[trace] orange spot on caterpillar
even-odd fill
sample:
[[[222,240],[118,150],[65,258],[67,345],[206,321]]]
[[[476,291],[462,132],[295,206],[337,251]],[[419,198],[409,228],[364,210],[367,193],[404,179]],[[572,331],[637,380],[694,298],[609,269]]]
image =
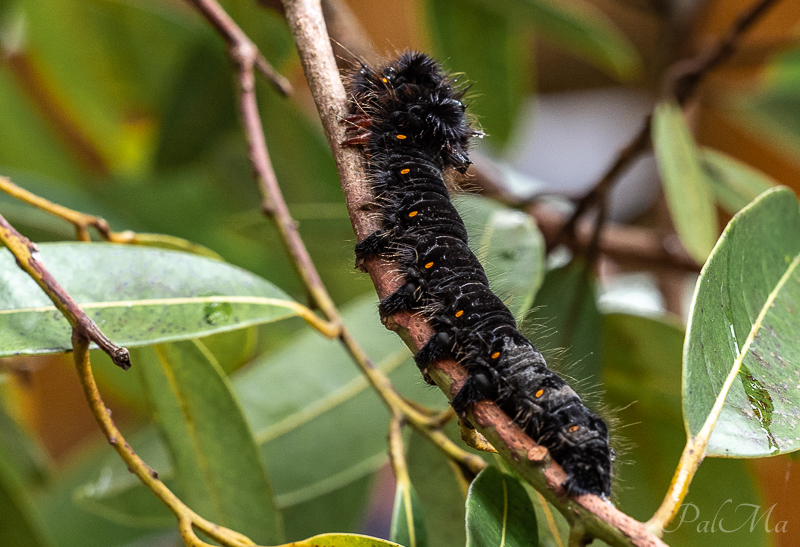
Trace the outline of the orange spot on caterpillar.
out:
[[[418,213],[418,211],[413,211],[408,214],[408,217],[413,217],[417,215]]]
[[[381,78],[381,80],[383,83],[387,83],[388,81],[388,79],[384,77],[385,78]]]
[[[580,428],[580,426],[578,425],[574,425],[569,428],[569,432],[573,433],[579,430]]]
[[[544,393],[544,391],[542,388],[535,393],[535,397],[537,398],[541,397]]]
[[[432,262],[430,262],[426,264],[423,266],[427,269],[431,268],[432,267],[434,263]]]
[[[399,172],[404,175],[409,173],[410,171],[410,169],[408,168],[400,170],[402,171]]]
[[[406,139],[407,137],[406,135],[398,134],[396,137],[397,139],[402,140]]]
[[[464,311],[462,310],[460,310],[455,313],[455,317],[461,317],[464,313]]]
[[[497,359],[501,354],[500,352],[496,352],[491,355],[492,360],[493,359]]]

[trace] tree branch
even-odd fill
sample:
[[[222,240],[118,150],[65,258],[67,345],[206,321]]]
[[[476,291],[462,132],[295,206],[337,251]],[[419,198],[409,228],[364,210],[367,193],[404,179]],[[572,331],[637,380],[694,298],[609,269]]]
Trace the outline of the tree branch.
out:
[[[218,32],[223,38],[231,49],[240,49],[242,58],[260,71],[281,95],[288,96],[293,93],[293,89],[289,81],[274,69],[258,50],[255,45],[244,32],[215,0],[186,0],[195,6],[195,7]]]
[[[378,228],[378,220],[368,213],[373,199],[363,170],[361,152],[341,147],[339,143],[345,140],[344,128],[340,123],[347,111],[347,97],[338,72],[318,0],[284,0],[284,7],[300,56],[302,65],[336,161],[349,211],[357,238],[361,240]],[[664,545],[641,524],[621,513],[597,496],[586,495],[566,501],[561,485],[566,477],[562,469],[548,457],[546,449],[536,445],[491,401],[482,401],[474,408],[473,422],[506,459],[516,469],[557,507],[570,522],[582,521],[588,534],[615,545]],[[407,313],[398,313],[386,321],[387,327],[397,332],[415,353],[433,335],[433,329],[418,316]],[[466,377],[466,371],[452,359],[435,363],[429,370],[432,377],[450,399],[457,392]],[[400,282],[389,262],[376,258],[366,260],[365,267],[373,281],[380,298],[384,298],[397,288]]]

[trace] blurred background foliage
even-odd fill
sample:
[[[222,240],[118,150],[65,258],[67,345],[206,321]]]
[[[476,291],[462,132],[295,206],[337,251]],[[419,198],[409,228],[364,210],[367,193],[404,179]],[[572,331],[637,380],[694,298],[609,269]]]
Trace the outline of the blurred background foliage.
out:
[[[198,243],[273,283],[302,303],[306,300],[275,230],[261,213],[236,110],[231,69],[220,38],[184,3],[177,0],[3,0],[0,4],[0,173],[27,189],[60,204],[104,217],[115,230],[165,233]],[[488,134],[476,155],[479,165],[493,165],[527,194],[578,196],[587,190],[636,131],[659,96],[665,71],[678,59],[697,54],[720,37],[748,0],[467,0],[349,1],[368,37],[386,55],[408,47],[430,51],[472,82],[470,111]],[[205,339],[230,381],[267,470],[289,541],[328,531],[364,531],[386,537],[391,491],[384,436],[389,416],[342,352],[294,319]],[[648,519],[663,495],[684,443],[680,404],[681,323],[694,274],[638,270],[603,260],[597,279],[574,264],[549,271],[533,304],[523,295],[522,311],[534,309],[525,325],[553,360],[579,379],[601,408],[616,408],[622,446],[616,491],[619,508],[639,519]],[[129,475],[98,433],[67,357],[0,359],[0,512],[3,522],[21,523],[5,535],[5,545],[146,547],[177,544],[177,532],[169,513]],[[353,236],[335,170],[282,15],[265,1],[229,0],[222,3],[270,61],[299,88],[293,99],[283,99],[261,81],[258,88],[267,141],[282,189],[325,284],[370,355],[410,397],[442,407],[445,399],[423,385],[401,342],[379,325],[370,280],[352,269]],[[698,143],[726,153],[800,191],[800,4],[784,0],[746,35],[732,59],[707,77],[686,111]],[[713,460],[703,464],[688,500],[710,515],[726,500],[774,508],[770,521],[800,522],[797,467],[788,456],[750,462]],[[415,436],[410,438],[412,478],[424,507],[430,545],[457,545],[463,542],[463,493],[439,453]],[[119,372],[101,355],[94,355],[95,368],[118,421],[147,461],[182,492],[166,451],[152,426],[144,372]],[[613,219],[668,232],[672,229],[650,156],[637,164],[639,184],[621,184],[614,193]],[[22,233],[37,242],[71,239],[72,228],[40,212],[0,195],[0,212]],[[698,534],[695,523],[666,535],[669,544],[790,545],[795,534],[766,534],[762,525],[736,534]],[[137,350],[134,367],[146,370],[153,349]]]

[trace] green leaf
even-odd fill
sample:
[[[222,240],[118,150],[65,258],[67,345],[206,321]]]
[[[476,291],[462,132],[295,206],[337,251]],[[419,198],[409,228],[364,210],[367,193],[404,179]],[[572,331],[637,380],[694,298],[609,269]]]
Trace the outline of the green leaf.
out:
[[[332,533],[315,536],[302,541],[293,542],[285,547],[379,547],[383,546],[390,547],[401,547],[397,543],[363,535],[353,534],[336,534]]]
[[[661,502],[684,446],[684,433],[681,421],[681,383],[680,366],[683,349],[684,331],[676,320],[614,313],[605,316],[603,334],[603,383],[608,407],[620,409],[610,422],[613,446],[624,465],[615,466],[614,502],[622,511],[638,520],[645,521],[651,516]],[[770,545],[764,526],[744,525],[752,511],[744,510],[744,503],[756,508],[762,503],[752,475],[743,460],[707,459],[698,471],[681,512],[669,527],[665,540],[671,545],[701,545],[714,547]],[[728,529],[735,528],[737,532],[710,534],[701,523],[713,521],[716,514],[718,524],[723,517]],[[777,524],[773,518],[770,526]]]
[[[115,343],[127,346],[138,346],[208,335],[281,319],[295,314],[291,307],[296,305],[284,292],[259,277],[229,264],[191,254],[125,245],[73,243],[39,245],[41,259],[53,276]],[[46,295],[14,262],[12,255],[5,248],[0,254],[0,330],[4,333],[0,343],[0,356],[62,352],[71,349],[71,328]]]
[[[600,355],[603,318],[598,309],[594,280],[583,262],[574,260],[567,265],[547,272],[541,288],[537,294],[531,316],[526,321],[524,332],[544,354],[551,366],[560,362],[568,367],[570,376],[590,382],[596,382],[599,378]]]
[[[447,60],[447,68],[466,75],[458,80],[471,82],[470,92],[468,96],[469,112],[478,119],[482,128],[490,136],[487,140],[500,149],[509,139],[531,79],[531,49],[528,37],[517,23],[479,1],[433,0],[427,3],[433,41],[439,58]]]
[[[426,528],[429,545],[463,545],[466,541],[465,516],[466,518],[465,500],[469,483],[458,479],[452,463],[428,441],[414,431],[408,442],[408,454],[407,458],[410,477],[414,484],[426,518]],[[464,444],[460,437],[460,429],[454,421],[445,426],[444,431],[453,442]],[[488,453],[479,453],[469,448],[464,448],[469,451],[486,457]]]
[[[170,450],[176,473],[186,503],[205,518],[245,534],[258,543],[275,544],[283,540],[280,515],[274,504],[271,487],[252,434],[222,369],[204,344],[198,339],[153,347],[156,359],[145,359],[139,362],[160,432]]]
[[[800,210],[794,194],[786,188],[777,188],[763,194],[730,221],[701,274],[695,290],[684,353],[684,418],[689,436],[697,436],[706,423],[713,424],[716,412],[712,408],[724,401],[706,449],[707,455],[731,457],[756,457],[794,451],[800,448],[800,432],[798,428],[800,397],[796,378],[800,373],[800,346],[797,335],[800,330]]]
[[[536,30],[563,47],[588,60],[620,79],[630,79],[640,71],[641,63],[638,54],[632,44],[615,26],[611,20],[590,2],[560,2],[556,0],[480,0],[480,2],[497,13],[504,15],[513,21],[526,20],[534,24]]]
[[[428,544],[426,528],[421,505],[413,486],[410,481],[406,479],[397,481],[390,533],[390,540],[408,547],[426,547]]]
[[[525,489],[516,479],[491,466],[480,473],[470,486],[467,502],[467,547],[499,546],[516,547],[538,547],[538,537],[535,512]]]
[[[494,201],[474,195],[466,194],[458,197],[457,208],[464,219],[470,238],[470,247],[487,270],[492,290],[504,300],[511,310],[518,323],[522,321],[543,281],[546,264],[544,239],[531,217],[521,212],[501,205]]]
[[[684,119],[680,108],[675,102],[661,102],[656,108],[653,117],[652,137],[659,169],[670,213],[678,235],[685,248],[694,259],[701,263],[705,262],[716,241],[718,232],[716,210],[708,178],[703,171],[696,146]]]
[[[9,546],[46,547],[52,545],[42,527],[32,501],[21,479],[17,473],[0,453],[0,515],[2,515],[2,524],[0,528],[0,545]]]
[[[762,172],[728,155],[709,148],[702,148],[700,152],[702,166],[711,184],[711,189],[720,205],[730,213],[734,214],[744,207],[759,195],[777,184],[774,180]]]

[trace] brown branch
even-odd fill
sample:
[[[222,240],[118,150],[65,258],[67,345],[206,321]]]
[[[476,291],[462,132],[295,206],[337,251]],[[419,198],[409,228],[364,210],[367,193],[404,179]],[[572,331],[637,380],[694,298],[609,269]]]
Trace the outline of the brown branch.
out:
[[[675,234],[661,235],[656,230],[610,222],[606,222],[596,244],[599,252],[621,264],[647,268],[699,272],[702,267],[683,248]],[[549,249],[559,243],[559,237],[568,217],[544,205],[520,198],[509,193],[498,179],[498,173],[477,160],[469,172],[475,176],[470,181],[480,188],[481,194],[513,207],[521,208],[535,219]],[[563,242],[576,254],[583,254],[587,253],[595,233],[589,220],[581,220],[575,228],[575,238]]]
[[[42,289],[53,302],[56,307],[66,318],[77,333],[93,342],[109,356],[115,364],[125,370],[131,366],[129,353],[127,349],[113,344],[100,330],[94,322],[80,307],[54,278],[41,262],[36,244],[23,236],[0,215],[0,241],[6,245],[14,256],[20,268],[24,270]]]
[[[707,74],[729,59],[736,50],[744,33],[758,21],[778,0],[759,0],[747,10],[739,15],[723,37],[711,48],[690,59],[683,60],[676,63],[666,72],[664,80],[664,96],[674,96],[680,106],[685,106]],[[574,239],[574,230],[579,219],[590,209],[604,202],[612,186],[633,160],[650,147],[650,139],[652,116],[647,116],[641,129],[626,147],[622,149],[612,165],[589,192],[577,201],[576,209],[561,231],[556,243],[569,239]]]
[[[357,237],[360,241],[379,226],[376,219],[371,214],[372,196],[363,170],[361,153],[338,145],[345,140],[344,127],[339,123],[347,113],[347,97],[336,67],[319,4],[313,0],[284,0],[285,12],[295,39],[302,64],[337,165],[350,215]],[[555,505],[570,522],[581,521],[590,535],[616,545],[664,545],[658,538],[647,532],[643,525],[626,516],[598,497],[589,495],[566,501],[561,485],[566,477],[562,469],[546,456],[547,450],[536,445],[491,401],[483,401],[475,407],[473,422],[506,459]],[[418,351],[433,334],[433,329],[418,316],[407,313],[399,313],[386,320],[387,327],[398,332],[414,352]],[[443,360],[430,367],[430,375],[450,399],[466,378],[466,371],[453,360]],[[365,266],[376,287],[379,297],[384,298],[397,288],[400,281],[391,264],[381,259],[373,258],[366,261]]]
[[[675,235],[660,236],[655,230],[613,223],[606,223],[597,243],[599,252],[621,264],[654,269],[667,269],[683,271],[699,272],[701,267],[683,248]],[[565,221],[565,216],[540,205],[529,205],[525,209],[536,221],[547,243],[555,241]],[[574,253],[587,252],[595,232],[589,221],[583,221],[576,227],[576,238],[569,244]]]

